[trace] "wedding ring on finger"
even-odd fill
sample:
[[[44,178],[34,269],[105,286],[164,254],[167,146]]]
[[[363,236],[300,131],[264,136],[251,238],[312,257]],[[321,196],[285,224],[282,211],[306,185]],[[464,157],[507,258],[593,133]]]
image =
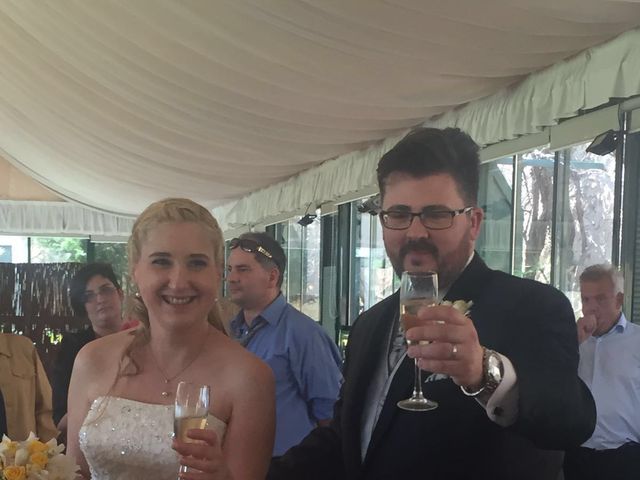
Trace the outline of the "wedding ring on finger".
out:
[[[452,359],[455,359],[457,357],[458,351],[458,347],[456,344],[452,344],[452,346],[451,355],[450,355]]]

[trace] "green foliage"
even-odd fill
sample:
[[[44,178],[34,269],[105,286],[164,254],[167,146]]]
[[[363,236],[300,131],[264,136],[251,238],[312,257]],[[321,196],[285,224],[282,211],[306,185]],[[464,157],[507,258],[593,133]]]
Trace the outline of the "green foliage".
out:
[[[89,241],[85,239],[68,237],[31,237],[31,263],[48,263],[71,262],[85,263],[90,262],[102,262],[111,264],[116,274],[121,281],[122,288],[128,292],[130,284],[127,259],[126,244],[122,243],[93,243],[93,257],[88,259],[88,249]]]
[[[31,261],[33,263],[83,262],[87,262],[87,248],[88,240],[84,239],[68,237],[32,237],[31,252],[32,252]]]
[[[94,257],[93,261],[98,262],[110,263],[121,282],[121,286],[125,291],[129,292],[130,281],[128,273],[128,261],[126,247],[126,243],[96,243],[94,246]]]

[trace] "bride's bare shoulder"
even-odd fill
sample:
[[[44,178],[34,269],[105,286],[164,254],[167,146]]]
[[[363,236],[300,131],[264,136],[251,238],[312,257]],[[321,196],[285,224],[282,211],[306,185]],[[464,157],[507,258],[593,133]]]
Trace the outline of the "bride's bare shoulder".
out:
[[[88,343],[81,349],[76,358],[75,364],[82,365],[90,369],[101,369],[119,364],[119,361],[126,349],[134,339],[134,331],[127,330],[99,338]]]
[[[217,362],[220,367],[220,371],[233,378],[233,383],[268,383],[273,383],[273,374],[271,368],[257,356],[247,350],[237,342],[225,336],[219,343],[220,351],[220,360]]]

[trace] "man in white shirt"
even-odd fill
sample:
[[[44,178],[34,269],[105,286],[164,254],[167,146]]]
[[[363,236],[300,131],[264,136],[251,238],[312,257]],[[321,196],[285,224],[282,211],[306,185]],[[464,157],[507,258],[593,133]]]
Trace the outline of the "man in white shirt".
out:
[[[597,422],[593,435],[581,447],[567,452],[565,460],[565,476],[567,480],[584,480],[595,479],[629,480],[640,478],[640,326],[627,321],[622,311],[623,301],[623,278],[619,271],[608,265],[593,265],[585,269],[580,278],[583,317],[578,320],[578,334],[580,343],[580,361],[578,374],[590,389],[595,400],[597,411]]]

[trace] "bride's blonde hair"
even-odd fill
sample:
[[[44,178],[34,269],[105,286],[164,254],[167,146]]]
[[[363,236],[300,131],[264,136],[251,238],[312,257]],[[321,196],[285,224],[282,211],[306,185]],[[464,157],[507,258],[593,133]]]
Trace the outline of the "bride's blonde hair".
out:
[[[187,222],[195,223],[201,226],[210,238],[213,248],[213,260],[216,267],[222,272],[224,264],[224,246],[222,232],[217,221],[207,209],[192,200],[181,198],[168,198],[149,205],[139,216],[133,225],[132,232],[127,245],[129,272],[132,276],[135,265],[140,259],[142,247],[150,231],[161,224]],[[118,377],[138,374],[140,368],[132,355],[136,349],[148,343],[150,336],[149,312],[138,294],[127,297],[125,312],[132,317],[140,321],[141,325],[131,333],[135,337],[123,353],[120,371]],[[208,314],[208,322],[219,331],[225,333],[217,301]]]

